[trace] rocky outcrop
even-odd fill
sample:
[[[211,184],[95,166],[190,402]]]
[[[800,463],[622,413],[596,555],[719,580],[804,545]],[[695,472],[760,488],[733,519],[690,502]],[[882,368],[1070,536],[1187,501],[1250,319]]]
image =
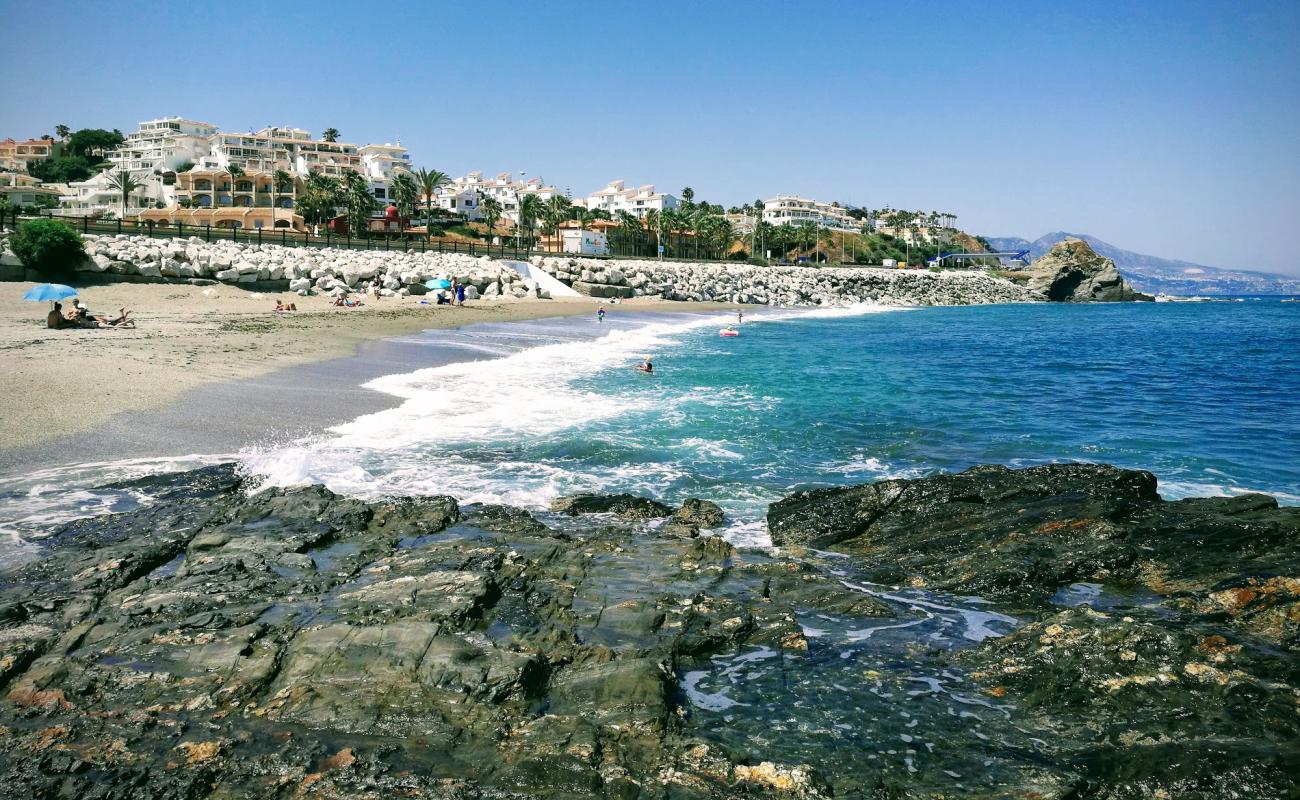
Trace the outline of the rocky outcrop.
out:
[[[1095,465],[976,469],[960,474],[795,494],[771,508],[772,530],[783,551],[739,551],[720,537],[676,533],[719,524],[722,509],[698,499],[673,509],[648,497],[593,496],[561,503],[562,513],[458,503],[451,497],[397,498],[368,503],[309,487],[253,493],[231,464],[101,487],[138,498],[133,510],[66,524],[47,532],[40,559],[0,575],[0,792],[15,797],[176,798],[696,798],[951,797],[957,782],[969,797],[1290,797],[1299,784],[1300,513],[1260,496],[1162,502],[1150,474]]]
[[[1026,288],[1043,296],[1050,302],[1097,302],[1152,301],[1153,297],[1135,291],[1120,274],[1113,261],[1098,255],[1083,239],[1067,238],[1053,246],[1050,250],[1031,264],[1027,272]]]
[[[827,547],[847,555],[865,580],[994,601],[986,610],[1023,624],[956,654],[983,696],[1022,704],[1056,731],[1053,760],[1076,771],[1074,787],[1088,786],[1084,794],[1048,792],[1049,797],[1177,796],[1193,785],[1199,797],[1283,796],[1300,787],[1300,721],[1295,714],[1300,672],[1300,508],[1283,508],[1265,495],[1162,501],[1150,473],[1074,463],[1030,468],[978,467],[959,474],[798,493],[771,506],[768,523],[775,543]]]
[[[676,301],[713,301],[784,306],[842,306],[865,302],[886,305],[959,305],[1035,301],[1042,297],[1010,281],[977,271],[946,271],[938,272],[860,268],[770,267],[736,263],[635,260],[610,261],[586,258],[535,256],[531,263],[582,293],[594,297],[657,296]]]
[[[807,798],[825,797],[813,766],[768,756],[762,770],[688,726],[679,675],[714,654],[747,647],[769,652],[806,649],[795,608],[855,608],[868,615],[889,614],[881,604],[782,562],[740,563],[734,549],[720,538],[682,539],[656,536],[637,519],[558,517],[559,531],[523,510],[497,505],[460,506],[447,496],[362,503],[313,487],[250,494],[233,467],[226,466],[126,483],[116,489],[150,496],[150,504],[133,512],[80,521],[53,531],[42,559],[0,577],[0,778],[5,796],[132,798],[263,797],[586,798],[662,796],[698,797],[765,796],[755,776],[780,775]],[[672,510],[649,499],[624,497],[573,504],[641,517]]]
[[[550,507],[552,511],[575,516],[583,514],[610,513],[631,519],[647,519],[665,517],[672,513],[672,508],[652,499],[628,494],[601,495],[593,494],[583,494],[559,498],[553,501]]]

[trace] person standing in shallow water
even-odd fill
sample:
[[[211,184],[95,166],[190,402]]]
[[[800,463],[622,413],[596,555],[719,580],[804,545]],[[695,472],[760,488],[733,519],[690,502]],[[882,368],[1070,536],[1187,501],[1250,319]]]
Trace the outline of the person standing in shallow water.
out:
[[[606,315],[606,309],[602,306],[596,311],[597,321],[602,323]]]

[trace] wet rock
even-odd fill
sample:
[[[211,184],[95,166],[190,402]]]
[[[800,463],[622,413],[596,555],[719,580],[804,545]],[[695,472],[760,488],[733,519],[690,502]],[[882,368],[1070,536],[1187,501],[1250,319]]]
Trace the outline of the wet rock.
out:
[[[723,524],[723,511],[718,505],[710,501],[691,498],[684,501],[682,507],[675,512],[672,517],[674,522],[706,529],[717,528]]]
[[[885,583],[916,582],[932,588],[963,591],[986,597],[1046,600],[1061,584],[1099,578],[1132,569],[1140,554],[1125,538],[1123,526],[1137,513],[1161,502],[1151,473],[1094,465],[1053,465],[1017,470],[994,466],[975,467],[962,473],[910,480],[890,480],[857,487],[801,492],[772,505],[767,518],[774,543],[828,547],[864,558],[874,579]]]
[[[590,512],[669,517],[669,507],[631,496],[571,500],[554,533],[524,510],[430,498],[363,503],[314,487],[249,494],[233,471],[213,470],[153,479],[141,509],[59,527],[40,559],[0,576],[0,783],[13,797],[403,797],[946,797],[958,779],[975,795],[1103,798],[1285,796],[1295,787],[1296,689],[1297,512],[1261,497],[1171,502],[1160,501],[1149,474],[1069,464],[1024,471],[985,467],[957,475],[799,494],[772,507],[773,530],[783,549],[738,550],[721,537],[691,535],[718,518],[704,502],[656,527],[581,515]],[[1061,609],[1058,582],[1096,580],[1068,588],[1098,607]]]
[[[459,506],[454,498],[446,496],[420,498],[403,498],[378,504],[372,507],[373,516],[370,522],[371,529],[388,534],[405,537],[418,536],[439,532],[459,520]]]
[[[549,529],[524,509],[505,505],[489,504],[480,504],[465,508],[464,522],[486,531],[502,533],[533,534],[547,533]]]
[[[586,494],[559,498],[551,503],[551,510],[575,516],[583,514],[598,513],[612,513],[628,519],[645,519],[665,517],[673,513],[673,509],[657,501],[648,498],[627,494],[601,495]]]

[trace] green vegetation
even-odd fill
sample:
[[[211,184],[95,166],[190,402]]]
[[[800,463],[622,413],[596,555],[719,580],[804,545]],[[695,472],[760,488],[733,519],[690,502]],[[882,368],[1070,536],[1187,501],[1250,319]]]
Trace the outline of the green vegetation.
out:
[[[85,158],[93,163],[101,161],[104,155],[120,146],[126,140],[119,130],[108,131],[101,129],[82,129],[71,133],[69,138],[68,149],[71,155]]]
[[[392,181],[391,191],[395,205],[401,218],[407,221],[413,215],[419,190],[415,180],[409,173],[399,172]]]
[[[324,130],[322,134],[323,140],[327,142],[336,142],[340,134],[337,128],[329,127]]]
[[[336,208],[345,204],[342,195],[342,187],[339,181],[331,176],[311,172],[307,177],[304,189],[299,194],[296,205],[297,210],[307,222],[315,224],[326,222],[334,216]]]
[[[122,144],[124,138],[119,130],[109,131],[101,129],[84,129],[69,133],[67,126],[58,125],[55,131],[68,142],[64,152],[47,159],[35,160],[28,163],[28,173],[43,182],[73,182],[87,180],[102,162],[105,154]],[[54,149],[57,153],[61,146],[56,145]]]
[[[26,267],[35,271],[44,278],[65,278],[71,275],[76,265],[86,257],[82,238],[69,226],[59,221],[50,219],[40,219],[22,223],[10,238],[9,243],[14,253]]]
[[[175,172],[179,174],[192,170],[196,165],[191,161],[184,161],[175,168]]]
[[[367,182],[361,174],[354,170],[348,170],[343,179],[343,197],[350,235],[357,236],[365,234],[368,228],[367,221],[375,210],[376,202]]]
[[[519,215],[520,221],[517,231],[530,241],[539,221],[544,218],[546,212],[545,203],[535,194],[527,194],[519,202]]]
[[[492,197],[486,197],[481,200],[479,207],[480,212],[483,216],[487,231],[489,241],[490,241],[497,224],[501,217],[502,213],[502,206],[500,202]]]
[[[435,199],[438,190],[451,182],[450,176],[441,171],[422,168],[415,173],[415,179],[419,188],[419,192],[424,196],[427,219],[430,223],[433,217]]]
[[[86,180],[92,175],[93,165],[85,157],[64,155],[46,159],[29,161],[27,167],[28,173],[42,182],[52,182],[67,183]]]

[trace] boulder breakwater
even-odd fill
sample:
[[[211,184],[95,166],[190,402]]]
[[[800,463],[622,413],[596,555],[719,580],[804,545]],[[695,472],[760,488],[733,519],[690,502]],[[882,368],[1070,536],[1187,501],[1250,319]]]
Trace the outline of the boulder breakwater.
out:
[[[377,278],[386,296],[424,293],[424,283],[431,279],[454,280],[467,286],[469,299],[548,299],[549,292],[502,260],[453,253],[305,248],[224,241],[207,242],[199,238],[167,239],[122,235],[112,236],[85,235],[87,259],[76,267],[77,273],[109,280],[216,282],[266,290],[291,291],[303,294],[362,290]],[[583,259],[552,256],[532,256],[530,264],[593,298],[657,297],[675,301],[720,302],[782,306],[845,306],[861,303],[913,306],[1032,302],[1046,299],[1044,294],[980,271],[930,271],[862,268],[762,267],[745,264]]]
[[[962,305],[1042,301],[1044,295],[981,271],[932,271],[839,267],[757,266],[746,264],[667,262],[644,260],[611,261],[547,256],[533,259],[537,266],[582,293],[596,297],[660,296],[668,300],[706,302],[711,301],[788,306],[835,306],[862,303],[923,306]]]
[[[561,498],[545,513],[498,505],[463,505],[446,496],[361,502],[315,487],[258,491],[228,465],[120,484],[147,501],[137,510],[60,525],[44,540],[42,557],[0,579],[0,781],[14,797],[177,798],[222,797],[619,798],[990,798],[1287,797],[1299,787],[1300,512],[1261,495],[1163,502],[1151,474],[1096,465],[975,468],[963,473],[796,493],[769,508],[769,529],[780,550],[738,550],[709,532],[724,521],[721,508],[695,499],[675,508],[643,496],[589,495]]]

